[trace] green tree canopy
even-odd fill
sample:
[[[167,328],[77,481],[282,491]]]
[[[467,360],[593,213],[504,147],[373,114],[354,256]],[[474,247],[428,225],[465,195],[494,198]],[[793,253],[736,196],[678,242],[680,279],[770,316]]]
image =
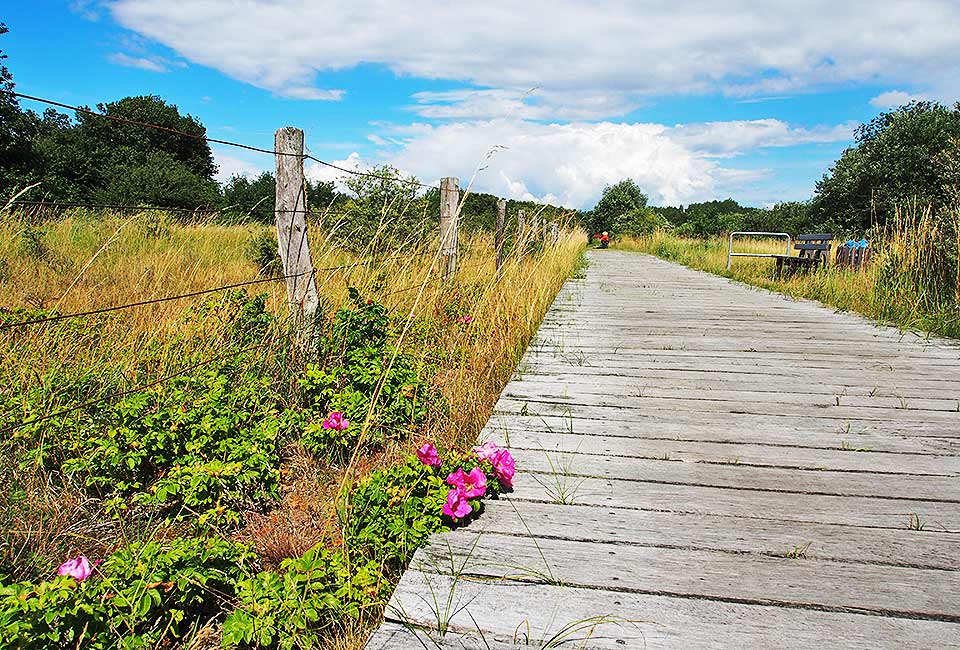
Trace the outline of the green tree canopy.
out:
[[[0,92],[0,120],[0,189],[29,181],[29,171],[36,161],[31,142],[35,135],[36,121],[21,110],[17,98],[9,94],[15,90],[12,72],[2,63],[7,59],[7,55],[0,48]],[[9,31],[5,24],[0,23],[0,37]]]
[[[198,120],[189,115],[181,115],[177,107],[154,95],[125,97],[119,101],[98,104],[97,108],[102,115],[158,126],[190,135],[182,135],[168,131],[120,122],[82,113],[76,114],[77,127],[93,153],[98,158],[110,158],[116,149],[125,148],[142,153],[144,158],[153,152],[164,152],[182,164],[201,179],[212,181],[217,171],[209,144],[205,141],[206,129]]]
[[[856,145],[848,148],[818,183],[813,203],[816,220],[831,225],[837,230],[864,230],[870,227],[875,219],[882,224],[900,204],[914,200],[940,208],[947,200],[941,175],[942,167],[935,162],[948,147],[952,138],[960,137],[960,103],[951,109],[934,102],[915,102],[892,111],[885,112],[858,128],[855,135]]]
[[[595,233],[605,231],[617,233],[616,227],[620,219],[629,212],[647,207],[648,197],[632,179],[624,179],[613,185],[605,187],[601,198],[593,210],[590,222],[591,230]]]
[[[253,178],[243,175],[234,175],[222,186],[223,204],[229,212],[243,218],[264,223],[273,223],[274,219],[276,184],[274,174],[266,171]],[[347,197],[336,191],[334,181],[321,181],[313,182],[306,178],[307,207],[312,211],[321,211],[329,208],[337,209]]]

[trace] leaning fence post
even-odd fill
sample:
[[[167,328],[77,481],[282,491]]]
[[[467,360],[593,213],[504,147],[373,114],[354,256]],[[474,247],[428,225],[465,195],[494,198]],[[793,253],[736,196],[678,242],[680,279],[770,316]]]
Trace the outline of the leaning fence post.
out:
[[[285,127],[275,131],[276,175],[275,218],[279,253],[287,286],[290,315],[300,343],[307,344],[312,340],[314,322],[319,303],[316,283],[308,238],[306,219],[306,196],[303,160],[304,132],[296,127]]]
[[[496,261],[496,269],[498,273],[503,269],[504,262],[505,217],[506,213],[506,200],[500,198],[497,202],[496,224],[495,237]]]
[[[443,280],[453,279],[456,269],[458,248],[458,204],[459,198],[458,179],[454,177],[446,177],[441,180],[440,197],[440,221],[441,253],[443,268]]]
[[[518,212],[518,224],[516,238],[517,236],[516,248],[519,255],[523,256],[526,244],[525,235],[526,220],[525,219],[525,211],[521,208]]]

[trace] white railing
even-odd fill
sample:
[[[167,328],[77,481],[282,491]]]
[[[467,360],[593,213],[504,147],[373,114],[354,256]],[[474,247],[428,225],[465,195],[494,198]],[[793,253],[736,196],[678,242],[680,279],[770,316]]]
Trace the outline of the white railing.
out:
[[[727,271],[731,269],[732,257],[778,257],[778,254],[752,253],[733,253],[733,242],[735,236],[753,236],[776,237],[782,237],[786,238],[786,248],[785,255],[789,256],[791,251],[792,243],[792,238],[788,233],[770,232],[755,232],[737,231],[730,234],[728,250]]]

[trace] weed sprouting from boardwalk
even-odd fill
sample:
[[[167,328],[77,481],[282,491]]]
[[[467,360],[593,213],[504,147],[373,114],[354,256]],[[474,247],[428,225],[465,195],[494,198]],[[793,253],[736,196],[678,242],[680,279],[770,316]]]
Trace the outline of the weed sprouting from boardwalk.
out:
[[[806,554],[813,542],[806,542],[808,543],[796,545],[789,551],[784,554],[784,557],[791,559],[806,559]]]
[[[916,531],[921,531],[925,530],[926,526],[926,522],[922,519],[918,513],[911,513],[909,516],[907,525],[908,529]]]
[[[542,487],[553,502],[562,505],[573,505],[576,501],[578,492],[586,479],[582,477],[575,476],[572,469],[576,456],[576,452],[549,451],[541,448],[550,469],[549,473],[541,475],[537,474],[531,474],[535,481]]]
[[[436,648],[440,648],[449,631],[453,619],[466,609],[472,601],[461,602],[457,597],[457,588],[465,573],[480,540],[480,535],[477,535],[473,543],[462,557],[458,558],[448,540],[444,540],[446,547],[445,560],[449,562],[449,567],[441,566],[440,561],[428,555],[428,561],[432,570],[432,575],[450,579],[447,589],[435,588],[429,573],[423,573],[429,594],[417,594],[419,598],[432,614],[433,618],[430,626],[415,625],[414,618],[403,609],[403,604],[399,600],[393,607],[393,612],[416,638],[422,643],[421,632]]]

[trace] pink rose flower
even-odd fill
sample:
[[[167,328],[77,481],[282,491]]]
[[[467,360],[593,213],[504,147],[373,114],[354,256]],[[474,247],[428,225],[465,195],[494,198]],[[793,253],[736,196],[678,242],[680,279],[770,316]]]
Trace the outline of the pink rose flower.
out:
[[[442,464],[437,451],[433,444],[427,443],[417,450],[416,454],[421,463],[427,466],[433,467],[437,467]]]
[[[61,576],[69,576],[73,578],[78,582],[84,581],[91,575],[96,564],[92,566],[86,556],[81,555],[76,558],[67,560],[58,567],[57,574]]]
[[[482,445],[473,447],[472,450],[479,460],[484,461],[492,461],[492,459],[500,449],[496,444],[489,440]]]
[[[348,420],[344,419],[344,414],[340,412],[331,412],[321,425],[325,429],[334,429],[339,431],[343,431],[349,427],[350,423]]]
[[[483,496],[486,491],[486,476],[480,468],[478,466],[466,474],[461,468],[447,477],[446,482],[450,485],[462,490],[467,498],[474,498]]]
[[[505,487],[512,488],[515,474],[515,460],[507,449],[499,449],[490,460],[497,478]]]
[[[449,491],[447,500],[442,509],[444,515],[451,517],[454,521],[458,520],[470,514],[472,509],[462,488],[458,487],[454,487]]]

